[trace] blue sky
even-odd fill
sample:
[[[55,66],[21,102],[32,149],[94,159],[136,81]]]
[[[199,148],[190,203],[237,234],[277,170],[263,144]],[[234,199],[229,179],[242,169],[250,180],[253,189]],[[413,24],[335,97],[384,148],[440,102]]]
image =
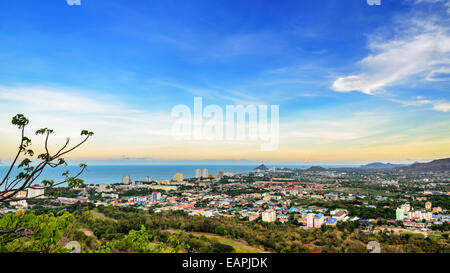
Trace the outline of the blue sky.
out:
[[[448,1],[438,0],[381,0],[381,6],[370,6],[363,0],[277,1],[123,1],[81,0],[81,5],[68,6],[65,1],[32,1],[16,0],[2,3],[0,16],[0,122],[8,125],[10,117],[19,111],[27,114],[36,125],[51,126],[62,133],[61,138],[72,134],[83,125],[96,131],[96,140],[74,156],[78,159],[120,160],[124,158],[147,158],[154,160],[261,160],[269,162],[305,162],[350,163],[383,160],[405,162],[450,156],[449,114],[450,32]],[[280,150],[269,153],[260,153],[252,143],[193,143],[188,150],[184,144],[167,140],[167,118],[171,108],[177,104],[192,105],[194,96],[202,96],[205,104],[248,104],[259,103],[280,105]],[[17,139],[13,128],[2,128],[0,132],[1,147],[0,159],[7,161],[12,150],[8,147]]]

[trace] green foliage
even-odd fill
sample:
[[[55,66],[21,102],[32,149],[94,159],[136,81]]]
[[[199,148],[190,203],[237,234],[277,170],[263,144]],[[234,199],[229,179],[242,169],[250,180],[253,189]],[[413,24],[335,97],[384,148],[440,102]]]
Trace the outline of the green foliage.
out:
[[[134,252],[139,252],[143,253],[148,252],[152,252],[153,248],[149,246],[151,241],[154,236],[154,234],[148,232],[143,224],[140,229],[141,230],[134,231],[136,230],[131,230],[127,236],[121,241],[121,243],[126,245],[126,247],[131,249]]]
[[[228,233],[226,229],[223,225],[220,225],[216,227],[214,231],[216,234],[223,235],[227,235]]]
[[[83,136],[84,135],[88,136],[92,136],[93,134],[94,133],[87,130],[82,130],[81,135]]]
[[[230,253],[235,252],[235,250],[232,246],[225,244],[220,243],[217,243],[213,244],[213,252],[216,253]]]
[[[48,145],[49,135],[55,132],[51,129],[47,128],[38,129],[35,133],[37,135],[45,135],[45,152],[41,153],[37,156],[38,162],[34,162],[36,166],[30,166],[32,159],[27,157],[34,157],[34,151],[28,148],[31,144],[31,139],[24,135],[26,127],[30,121],[22,114],[18,114],[12,118],[12,124],[17,126],[22,132],[21,140],[18,153],[12,162],[11,166],[4,178],[0,179],[0,186],[4,186],[4,190],[0,192],[0,203],[10,201],[20,190],[25,190],[30,187],[33,182],[39,177],[47,166],[54,168],[63,165],[67,166],[66,160],[61,156],[70,152],[77,148],[93,135],[93,132],[82,130],[81,135],[86,137],[80,143],[68,149],[69,139],[67,139],[66,144],[62,147],[54,154],[49,153]],[[86,168],[86,164],[80,164],[81,171],[77,175],[70,177],[68,172],[63,173],[65,180],[58,182],[51,180],[46,180],[42,181],[42,185],[48,190],[52,188],[65,183],[72,188],[84,185],[84,181],[78,177]],[[20,154],[27,156],[17,165],[18,173],[13,180],[10,176],[19,158]],[[7,181],[12,181],[14,182],[8,185]],[[58,191],[48,191],[56,194]]]
[[[27,213],[21,212],[7,214],[0,219],[0,229],[3,232],[10,231],[0,235],[0,251],[5,252],[44,252],[48,253],[61,252],[68,252],[58,244],[64,233],[69,231],[77,226],[75,218],[72,214],[64,210],[62,210],[55,215],[52,213],[35,216],[34,212]]]
[[[19,129],[21,129],[26,126],[29,122],[29,120],[22,114],[18,114],[12,118],[12,124],[18,126]]]
[[[143,224],[148,229],[156,232],[155,240],[162,242],[167,242],[168,235],[175,235],[180,242],[184,242],[190,246],[187,252],[213,252],[218,250],[213,245],[218,242],[202,236],[193,236],[185,232],[198,232],[213,233],[235,239],[241,239],[246,241],[251,245],[261,246],[270,251],[299,253],[306,252],[366,252],[365,245],[372,240],[376,240],[381,244],[384,252],[406,252],[410,251],[435,252],[442,252],[450,246],[443,236],[438,240],[429,240],[417,237],[409,238],[389,233],[381,233],[372,238],[366,233],[360,232],[360,221],[339,222],[337,226],[320,229],[308,229],[289,224],[279,225],[272,223],[250,222],[232,218],[192,216],[179,213],[169,213],[147,214],[141,211],[126,211],[122,209],[111,207],[97,207],[102,214],[117,222],[97,220],[92,226],[93,230],[97,229],[97,234],[105,238],[111,237],[120,233],[129,232],[131,227],[136,228]],[[186,231],[171,234],[165,231],[174,229]]]

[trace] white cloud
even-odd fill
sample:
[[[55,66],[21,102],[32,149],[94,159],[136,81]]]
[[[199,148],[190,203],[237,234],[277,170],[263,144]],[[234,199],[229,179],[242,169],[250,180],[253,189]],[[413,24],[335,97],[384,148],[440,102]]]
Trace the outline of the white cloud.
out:
[[[444,112],[449,112],[450,110],[450,104],[449,102],[445,102],[440,101],[433,103],[433,108],[436,110]]]
[[[11,125],[11,117],[18,113],[22,113],[30,119],[30,124],[27,132],[31,137],[34,131],[40,128],[46,127],[54,129],[55,133],[52,137],[55,143],[63,143],[66,137],[79,137],[80,130],[87,129],[94,131],[95,137],[89,142],[93,145],[90,149],[96,151],[97,147],[102,153],[114,151],[112,148],[123,149],[127,145],[137,150],[136,146],[149,149],[167,142],[171,137],[171,122],[170,113],[153,111],[144,109],[137,109],[114,100],[110,96],[89,94],[82,92],[68,91],[62,88],[32,87],[2,87],[0,89],[0,156],[6,156],[10,154],[10,150],[16,147],[17,128]]]
[[[429,72],[425,79],[428,81],[446,81],[450,80],[450,68],[438,68]]]
[[[379,134],[382,130],[381,128],[389,122],[389,117],[381,113],[369,112],[357,112],[350,115],[339,115],[332,117],[322,117],[306,118],[281,124],[280,135],[285,141],[294,141],[295,144],[302,144],[306,145],[332,143],[342,143],[348,141],[355,141]]]
[[[94,112],[96,113],[105,112],[109,110],[107,105],[94,99],[82,96],[73,92],[62,91],[45,87],[4,87],[0,86],[0,100],[8,101],[14,103],[16,103],[27,108],[34,108],[38,107],[43,110],[52,111],[84,112]]]
[[[450,110],[450,102],[443,100],[435,100],[425,99],[421,96],[417,96],[414,100],[408,100],[410,101],[404,100],[392,100],[406,106],[418,106],[431,105],[432,109],[443,112],[449,112]]]
[[[415,0],[415,4],[443,4],[446,9],[447,7],[447,13],[450,13],[450,1],[446,0]],[[412,0],[408,0],[410,1]]]
[[[433,80],[435,73],[446,71],[450,64],[450,30],[448,24],[440,24],[434,19],[429,21],[416,19],[411,19],[404,24],[398,26],[397,32],[394,39],[388,39],[380,35],[371,37],[369,44],[369,49],[373,52],[358,63],[362,71],[358,74],[340,77],[334,81],[332,87],[335,91],[342,92],[359,91],[366,94],[373,94],[381,90],[385,87],[399,83],[412,77],[424,74],[424,79]]]

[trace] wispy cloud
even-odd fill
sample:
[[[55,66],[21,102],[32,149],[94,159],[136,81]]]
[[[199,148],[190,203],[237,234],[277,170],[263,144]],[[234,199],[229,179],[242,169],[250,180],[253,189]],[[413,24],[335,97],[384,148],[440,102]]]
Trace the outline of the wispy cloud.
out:
[[[108,153],[114,154],[123,153],[127,146],[136,153],[135,146],[148,148],[165,143],[171,135],[170,118],[170,113],[135,108],[112,99],[108,96],[98,94],[92,95],[87,93],[59,88],[35,87],[11,87],[1,86],[0,91],[0,138],[3,156],[16,146],[11,143],[16,140],[17,132],[13,126],[9,126],[11,117],[18,113],[24,114],[30,119],[29,134],[38,128],[47,127],[54,129],[56,133],[53,138],[56,143],[63,142],[66,136],[78,136],[81,129],[89,129],[95,132],[95,137],[91,142],[95,144],[91,148],[93,153],[103,154]],[[111,150],[112,146],[117,148]]]
[[[447,0],[408,0],[409,2],[414,1],[415,4],[440,4],[444,5],[447,9],[447,13],[450,13],[450,2]]]
[[[78,94],[57,91],[53,88],[43,87],[8,87],[0,86],[0,100],[7,101],[11,103],[15,103],[27,108],[34,109],[39,108],[43,110],[52,111],[84,112],[99,113],[103,113],[109,110],[107,105],[94,99],[83,97]]]
[[[422,19],[414,18],[398,25],[394,38],[390,39],[380,35],[372,36],[369,43],[369,49],[373,52],[358,63],[361,69],[360,73],[337,78],[332,85],[332,89],[339,92],[359,91],[366,94],[374,94],[386,87],[398,84],[412,77],[418,77],[424,79],[433,80],[436,73],[446,72],[450,65],[450,29],[447,21],[441,22],[435,18]]]
[[[338,114],[333,117],[323,116],[325,117],[313,117],[285,123],[281,127],[281,137],[288,142],[295,142],[294,146],[300,144],[306,145],[317,144],[332,144],[337,145],[342,144],[348,141],[356,141],[379,134],[383,131],[383,126],[389,123],[390,119],[387,115],[381,113],[369,112],[357,112],[349,114]]]
[[[424,106],[429,105],[435,110],[443,112],[449,112],[450,110],[450,102],[449,102],[445,100],[434,100],[426,99],[420,96],[418,96],[412,100],[403,100],[393,99],[391,100],[399,103],[405,106]]]

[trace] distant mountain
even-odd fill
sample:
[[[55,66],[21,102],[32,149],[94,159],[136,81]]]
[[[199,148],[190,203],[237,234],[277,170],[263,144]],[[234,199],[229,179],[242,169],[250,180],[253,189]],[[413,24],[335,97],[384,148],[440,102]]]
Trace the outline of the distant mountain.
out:
[[[406,164],[395,164],[389,163],[373,162],[375,163],[370,163],[365,165],[361,165],[360,168],[371,169],[389,169],[399,167],[409,166]]]
[[[263,164],[262,164],[257,167],[253,169],[256,170],[264,170],[264,171],[269,169]]]
[[[402,171],[420,172],[441,171],[450,171],[450,158],[446,158],[444,159],[440,159],[425,163],[415,163],[411,165],[403,167],[398,167],[395,169],[404,170]]]
[[[327,169],[320,166],[313,166],[311,167],[305,170],[308,171],[326,171]]]

